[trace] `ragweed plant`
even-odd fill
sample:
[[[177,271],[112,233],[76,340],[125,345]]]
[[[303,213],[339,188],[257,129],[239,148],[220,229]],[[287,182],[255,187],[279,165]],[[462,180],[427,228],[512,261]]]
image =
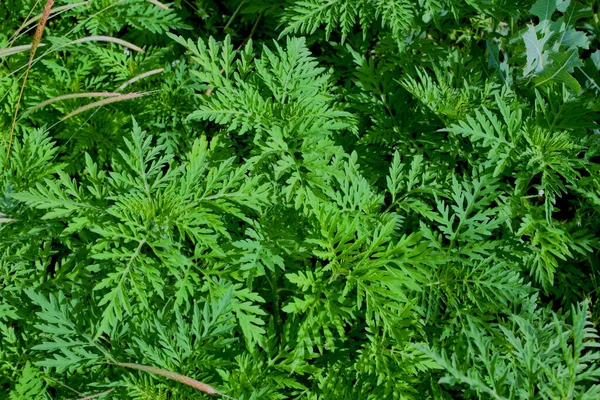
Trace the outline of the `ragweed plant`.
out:
[[[0,4],[0,260],[0,397],[11,399],[177,399],[200,398],[270,399],[596,399],[600,397],[599,306],[598,295],[600,184],[598,2],[581,0],[479,1],[284,0],[172,1],[139,0],[27,1]]]

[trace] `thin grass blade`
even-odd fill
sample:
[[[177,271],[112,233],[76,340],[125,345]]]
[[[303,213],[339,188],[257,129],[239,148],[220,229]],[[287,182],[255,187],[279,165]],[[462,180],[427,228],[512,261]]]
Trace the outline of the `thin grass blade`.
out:
[[[121,95],[119,93],[109,92],[88,92],[84,93],[76,93],[64,95],[57,96],[44,101],[33,107],[25,113],[30,113],[36,110],[45,106],[59,101],[76,98],[82,98],[105,97],[117,97]]]
[[[133,92],[117,96],[94,102],[76,109],[61,119],[63,121],[74,116],[91,109],[113,103],[123,101],[140,97],[153,93],[154,92],[147,92],[141,93],[137,92]]]
[[[89,4],[92,0],[87,0],[89,1],[84,1],[79,3],[69,4],[58,7],[52,9],[50,14],[50,18],[58,14],[69,10],[77,7]],[[11,42],[15,41],[21,34],[21,30],[33,24],[38,21],[45,15],[41,13],[29,19],[21,25],[13,35]],[[22,33],[25,34],[28,30]]]
[[[115,365],[119,366],[138,370],[162,376],[166,377],[202,391],[211,395],[220,394],[220,393],[210,386],[206,384],[193,379],[186,376],[162,369],[154,367],[142,365],[131,363],[116,363]]]
[[[160,8],[167,10],[170,8],[166,5],[157,0],[147,0],[148,2],[153,4],[159,7]]]
[[[160,69],[155,69],[136,76],[133,78],[127,81],[120,86],[114,92],[118,92],[124,89],[131,84],[132,84],[139,80],[155,74],[162,73],[164,70],[164,68],[158,68]]]
[[[54,0],[47,0],[41,19],[39,21],[33,40],[30,51],[30,56],[16,104],[10,131],[6,157],[8,159],[10,155],[11,147],[21,100],[23,95],[23,93],[36,51],[40,43],[47,20],[54,4]]]
[[[26,45],[11,47],[3,49],[0,49],[0,58],[19,53],[22,52],[30,51],[33,45],[31,44],[27,44],[29,45]],[[41,43],[37,47],[41,47],[45,45]]]
[[[96,36],[90,36],[74,40],[65,44],[65,46],[68,45],[81,43],[95,41],[102,41],[111,42],[136,51],[144,53],[144,51],[142,48],[122,39],[112,37],[108,36],[100,36],[94,35]]]
[[[92,400],[108,394],[114,391],[114,389],[111,389],[106,391],[92,395],[87,396],[77,399],[78,400]]]
[[[0,224],[3,223],[7,223],[14,222],[17,220],[15,219],[9,218],[5,218],[6,216],[5,214],[1,213],[0,214]]]

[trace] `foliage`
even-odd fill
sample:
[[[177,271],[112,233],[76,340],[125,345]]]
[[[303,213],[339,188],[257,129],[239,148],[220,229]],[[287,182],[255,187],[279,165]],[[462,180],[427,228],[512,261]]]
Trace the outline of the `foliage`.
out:
[[[31,0],[0,3],[0,301],[0,397],[11,399],[89,398],[180,399],[225,396],[237,399],[596,399],[600,396],[599,303],[600,200],[599,131],[600,58],[597,2],[580,0],[492,1],[272,0],[187,1],[125,0],[55,1],[21,97],[19,93],[28,64],[31,36],[45,4]],[[15,137],[9,149],[11,127],[16,111]]]

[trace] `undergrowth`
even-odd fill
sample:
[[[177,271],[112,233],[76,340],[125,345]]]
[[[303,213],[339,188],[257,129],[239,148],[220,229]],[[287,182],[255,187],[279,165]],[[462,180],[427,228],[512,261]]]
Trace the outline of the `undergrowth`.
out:
[[[0,3],[0,354],[0,398],[12,399],[177,399],[223,397],[238,399],[600,399],[599,301],[600,233],[600,56],[598,3],[594,0],[398,0],[87,0],[19,0]]]

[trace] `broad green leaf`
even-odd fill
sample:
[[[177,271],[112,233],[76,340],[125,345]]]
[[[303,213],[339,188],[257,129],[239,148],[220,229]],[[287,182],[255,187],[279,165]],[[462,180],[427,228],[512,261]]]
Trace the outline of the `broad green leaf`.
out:
[[[538,33],[536,29],[533,25],[529,25],[527,31],[521,36],[526,46],[526,64],[523,71],[523,76],[526,77],[533,73],[537,74],[545,69],[549,61],[549,53],[545,46],[554,33],[549,31],[542,33],[542,38],[538,38]]]
[[[537,0],[532,6],[530,10],[530,14],[537,16],[540,20],[540,22],[550,20],[554,12],[558,9],[562,12],[564,12],[572,0]]]
[[[550,65],[545,68],[544,71],[537,75],[534,79],[535,87],[550,84],[555,82],[564,84],[575,93],[579,93],[581,88],[578,82],[570,73],[574,67],[579,67],[583,65],[580,60],[576,51],[574,51],[567,53],[554,53],[549,56]]]

